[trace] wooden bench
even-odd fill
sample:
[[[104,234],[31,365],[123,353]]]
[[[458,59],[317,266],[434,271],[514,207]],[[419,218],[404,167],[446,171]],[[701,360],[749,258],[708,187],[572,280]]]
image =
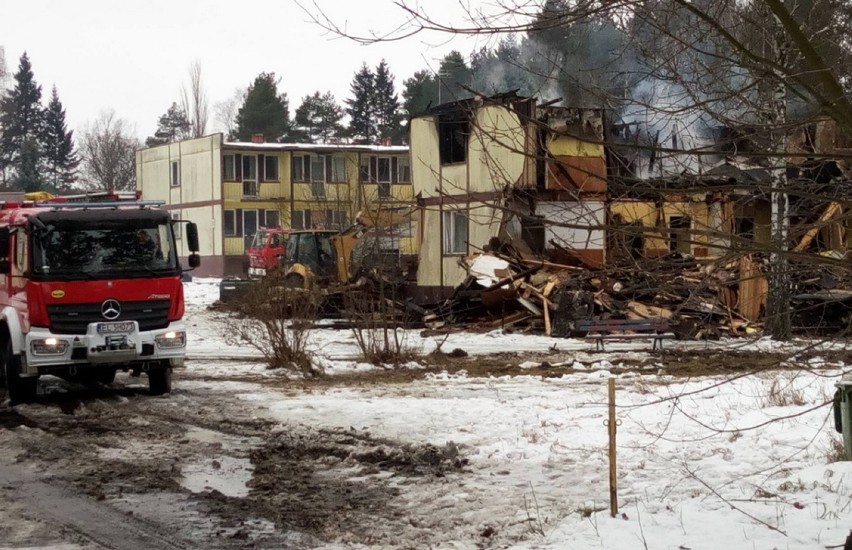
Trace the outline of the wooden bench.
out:
[[[588,320],[578,321],[577,330],[585,334],[585,339],[594,339],[596,343],[596,350],[605,351],[604,340],[627,339],[653,339],[653,349],[656,350],[658,345],[662,350],[662,340],[675,338],[675,334],[671,332],[669,320],[665,318],[649,318],[647,319],[614,319]]]

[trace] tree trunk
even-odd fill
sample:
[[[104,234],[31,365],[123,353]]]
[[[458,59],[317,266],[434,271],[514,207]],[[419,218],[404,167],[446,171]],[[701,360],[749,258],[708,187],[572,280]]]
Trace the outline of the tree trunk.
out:
[[[790,219],[789,197],[787,191],[786,162],[786,133],[787,107],[786,88],[782,75],[776,72],[773,79],[766,78],[769,83],[761,95],[767,99],[763,111],[768,134],[767,149],[770,154],[770,195],[771,221],[770,261],[768,279],[768,293],[764,324],[766,332],[775,340],[785,340],[790,338],[792,329],[790,307],[791,290],[789,264],[787,256]],[[775,60],[780,67],[784,65],[787,51],[784,35],[775,16],[767,11],[768,28],[764,42],[768,59]]]

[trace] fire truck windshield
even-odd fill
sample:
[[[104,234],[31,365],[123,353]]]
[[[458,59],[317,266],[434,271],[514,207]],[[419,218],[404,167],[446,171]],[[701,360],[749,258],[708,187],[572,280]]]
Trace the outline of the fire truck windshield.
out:
[[[68,224],[48,224],[32,231],[32,277],[44,280],[64,280],[80,278],[146,277],[179,273],[171,225],[167,221],[143,220],[128,220],[122,224],[92,222]]]

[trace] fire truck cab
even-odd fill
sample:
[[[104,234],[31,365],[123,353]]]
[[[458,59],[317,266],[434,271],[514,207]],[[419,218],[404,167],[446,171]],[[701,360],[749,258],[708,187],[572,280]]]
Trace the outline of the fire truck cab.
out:
[[[182,274],[173,224],[182,222],[172,220],[168,212],[157,207],[162,203],[140,202],[67,203],[5,203],[0,206],[0,381],[12,403],[27,401],[36,395],[38,377],[47,373],[80,382],[112,382],[117,369],[147,374],[152,395],[171,392],[171,368],[183,365],[186,347]],[[190,269],[199,266],[197,226],[189,222],[184,233],[190,253],[188,260]]]
[[[278,227],[261,227],[255,234],[251,243],[246,252],[248,259],[248,278],[255,280],[264,277],[268,269],[278,266],[281,258],[284,254],[289,231]]]

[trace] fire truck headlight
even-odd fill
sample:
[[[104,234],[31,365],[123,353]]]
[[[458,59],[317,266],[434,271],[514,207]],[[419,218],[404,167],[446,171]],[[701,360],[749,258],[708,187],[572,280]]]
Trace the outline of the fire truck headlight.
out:
[[[34,355],[62,355],[67,351],[68,345],[67,341],[58,339],[53,337],[42,339],[38,339],[31,341],[31,350]]]
[[[186,342],[186,335],[184,331],[172,331],[155,336],[155,341],[158,347],[163,349],[184,347]]]

